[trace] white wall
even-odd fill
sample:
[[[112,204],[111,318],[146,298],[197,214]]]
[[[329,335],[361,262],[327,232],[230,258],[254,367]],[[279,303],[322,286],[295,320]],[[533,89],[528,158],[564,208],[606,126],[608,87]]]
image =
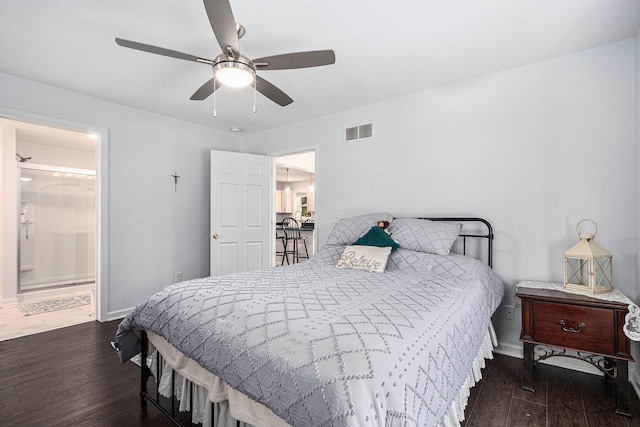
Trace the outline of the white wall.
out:
[[[76,93],[0,73],[0,109],[19,115],[44,117],[65,122],[107,128],[108,164],[106,189],[108,210],[103,220],[108,224],[108,279],[104,312],[113,317],[123,313],[150,294],[173,282],[175,271],[182,271],[185,279],[208,275],[209,264],[209,150],[214,149],[239,151],[240,140],[236,136]],[[177,193],[171,176],[175,171],[180,176]]]
[[[397,216],[434,216],[443,215],[482,216],[493,224],[495,232],[495,269],[505,282],[507,303],[513,304],[513,287],[520,279],[562,281],[562,252],[578,241],[574,225],[582,218],[593,218],[600,228],[596,240],[614,254],[615,285],[632,298],[636,298],[636,173],[634,93],[634,39],[628,40],[477,78],[245,137],[242,144],[246,152],[261,153],[312,145],[317,146],[317,232],[319,247],[327,238],[337,214],[349,215],[387,210]],[[494,317],[501,344],[512,351],[519,351],[520,321],[505,321],[502,308]],[[374,139],[346,144],[342,142],[343,127],[374,122]]]

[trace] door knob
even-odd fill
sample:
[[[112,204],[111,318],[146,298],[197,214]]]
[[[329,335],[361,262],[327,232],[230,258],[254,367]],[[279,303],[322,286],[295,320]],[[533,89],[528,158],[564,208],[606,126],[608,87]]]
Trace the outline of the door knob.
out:
[[[211,236],[215,239],[218,239],[219,237],[220,236],[216,233],[215,233]]]

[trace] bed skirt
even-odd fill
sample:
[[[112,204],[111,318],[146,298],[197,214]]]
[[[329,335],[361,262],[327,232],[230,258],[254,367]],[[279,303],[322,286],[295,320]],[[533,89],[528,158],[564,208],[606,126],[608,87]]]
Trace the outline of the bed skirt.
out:
[[[192,423],[202,423],[203,427],[236,427],[239,420],[242,427],[285,427],[289,425],[268,408],[232,388],[221,379],[203,368],[194,361],[185,356],[163,338],[153,332],[147,331],[149,341],[161,355],[161,376],[158,387],[159,394],[165,397],[171,397],[171,369],[176,372],[173,395],[180,402],[179,411],[191,411]],[[439,423],[439,427],[458,427],[465,418],[464,413],[472,387],[482,379],[481,369],[485,368],[485,359],[493,359],[493,347],[497,345],[497,338],[491,322],[473,363],[471,369],[443,420]],[[157,352],[154,352],[151,361],[151,372],[155,374],[158,361]]]

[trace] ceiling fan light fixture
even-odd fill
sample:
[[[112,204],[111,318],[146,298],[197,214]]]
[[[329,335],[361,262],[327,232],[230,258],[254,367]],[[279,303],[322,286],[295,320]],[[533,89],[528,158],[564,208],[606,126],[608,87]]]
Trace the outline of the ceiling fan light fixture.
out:
[[[216,63],[213,67],[215,77],[220,83],[226,86],[241,88],[251,85],[255,79],[255,70],[249,65],[242,62],[234,61],[223,61]]]
[[[116,37],[115,41],[117,45],[127,48],[186,61],[205,64],[213,68],[213,77],[206,82],[191,96],[190,100],[201,101],[212,95],[214,99],[213,117],[216,117],[216,106],[215,97],[216,91],[220,86],[241,87],[253,85],[254,93],[254,113],[257,112],[256,102],[257,92],[279,105],[284,107],[294,102],[289,96],[270,82],[256,75],[256,70],[284,70],[315,67],[335,64],[335,53],[331,50],[320,50],[288,53],[263,57],[253,60],[240,53],[239,41],[246,33],[244,26],[236,24],[229,0],[204,0],[204,7],[213,32],[222,51],[214,60],[161,47]]]

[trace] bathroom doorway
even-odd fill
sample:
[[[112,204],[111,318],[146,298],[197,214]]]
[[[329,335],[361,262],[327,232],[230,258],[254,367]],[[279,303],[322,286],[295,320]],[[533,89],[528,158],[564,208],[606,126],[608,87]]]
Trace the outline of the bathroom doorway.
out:
[[[107,149],[106,129],[35,116],[18,117],[15,112],[0,111],[0,145],[4,162],[2,174],[2,202],[3,210],[2,235],[4,243],[3,260],[3,279],[0,283],[0,306],[13,315],[10,325],[25,329],[19,325],[22,319],[32,334],[40,326],[45,330],[52,325],[59,327],[93,319],[105,319],[104,299],[100,297],[101,284],[106,283],[101,245],[104,226],[100,219],[104,217],[104,179]],[[41,311],[31,310],[35,306],[41,307]]]

